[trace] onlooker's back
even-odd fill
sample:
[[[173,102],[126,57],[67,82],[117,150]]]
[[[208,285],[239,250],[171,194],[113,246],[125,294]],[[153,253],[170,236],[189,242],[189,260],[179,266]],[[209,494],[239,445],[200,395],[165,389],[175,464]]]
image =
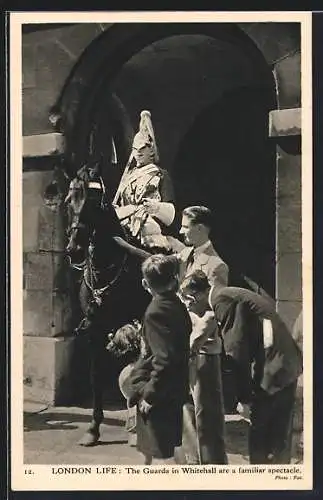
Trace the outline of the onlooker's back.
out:
[[[218,293],[211,295],[210,300],[217,318],[223,316],[226,327],[222,328],[225,346],[230,345],[230,349],[236,350],[237,343],[242,341],[244,335],[248,336],[253,345],[259,345],[260,338],[262,344],[267,341],[263,336],[263,320],[270,320],[270,328],[268,346],[265,346],[265,354],[262,387],[271,394],[297,380],[302,371],[302,355],[287,326],[275,309],[272,301],[252,291],[236,287],[225,287]],[[235,312],[231,317],[231,324],[227,319],[229,313],[223,313],[234,308]]]

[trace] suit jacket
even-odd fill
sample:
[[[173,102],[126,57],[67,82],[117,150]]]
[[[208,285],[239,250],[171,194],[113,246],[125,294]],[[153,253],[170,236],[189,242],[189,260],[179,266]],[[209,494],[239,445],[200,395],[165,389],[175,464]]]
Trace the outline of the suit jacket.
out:
[[[146,346],[145,358],[138,362],[133,369],[131,377],[133,384],[137,389],[137,398],[141,397],[152,405],[167,404],[172,401],[181,406],[188,395],[188,375],[189,341],[192,325],[190,317],[185,306],[175,293],[167,293],[162,296],[154,297],[147,309],[143,320],[142,333]],[[131,395],[132,402],[136,399]]]
[[[216,319],[220,324],[220,331],[222,335],[225,352],[235,361],[238,396],[241,402],[250,402],[252,395],[262,390],[268,393],[273,394],[294,382],[302,372],[302,355],[288,328],[277,313],[272,302],[252,291],[236,287],[226,287],[211,296],[210,300]],[[271,328],[269,340],[264,324],[270,322]]]
[[[215,289],[229,285],[228,284],[228,279],[229,269],[227,265],[216,252],[211,242],[210,242],[206,248],[201,252],[197,254],[192,265],[188,269],[188,259],[194,247],[186,247],[179,253],[180,263],[180,283],[195,270],[200,269],[207,275],[210,285],[214,285]]]

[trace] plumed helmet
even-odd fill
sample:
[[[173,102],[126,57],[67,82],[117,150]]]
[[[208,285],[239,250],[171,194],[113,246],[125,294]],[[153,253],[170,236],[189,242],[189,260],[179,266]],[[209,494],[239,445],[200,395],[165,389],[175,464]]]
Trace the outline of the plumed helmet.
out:
[[[133,142],[133,148],[139,149],[144,146],[148,146],[151,149],[153,157],[153,161],[158,162],[159,160],[159,156],[155,136],[151,118],[151,113],[147,110],[143,110],[140,114],[140,119],[139,130],[135,136]]]

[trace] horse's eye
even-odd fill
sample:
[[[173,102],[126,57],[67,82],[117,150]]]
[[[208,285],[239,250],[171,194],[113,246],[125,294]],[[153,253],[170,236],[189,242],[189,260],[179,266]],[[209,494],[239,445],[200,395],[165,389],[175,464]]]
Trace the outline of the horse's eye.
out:
[[[74,233],[77,228],[75,226],[71,226],[67,228],[66,231],[67,235],[70,236]]]
[[[52,181],[47,187],[45,191],[45,197],[53,197],[58,196],[59,192],[57,183],[56,181]]]

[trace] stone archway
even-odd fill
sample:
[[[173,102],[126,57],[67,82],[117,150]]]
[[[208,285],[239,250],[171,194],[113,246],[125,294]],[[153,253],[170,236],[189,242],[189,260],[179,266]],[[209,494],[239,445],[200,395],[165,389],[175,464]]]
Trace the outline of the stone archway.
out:
[[[153,25],[117,25],[97,39],[87,48],[67,83],[58,104],[62,113],[67,145],[66,155],[78,165],[88,153],[90,136],[94,129],[94,150],[106,158],[107,183],[114,193],[128,156],[132,134],[141,109],[146,108],[152,110],[163,166],[169,170],[174,179],[179,210],[189,203],[205,203],[215,210],[215,238],[218,249],[234,270],[248,275],[273,295],[275,284],[275,153],[268,141],[268,112],[275,107],[275,83],[270,68],[252,41],[234,24],[160,24]],[[119,162],[117,166],[110,164],[109,135],[117,139]],[[195,147],[205,150],[200,156],[201,165]],[[212,197],[212,182],[216,185]]]
[[[245,54],[257,70],[260,85],[270,87],[272,94],[273,108],[275,101],[275,89],[271,71],[262,54],[251,39],[235,24],[229,23],[169,23],[125,24],[119,23],[114,25],[91,43],[83,53],[65,84],[55,108],[62,116],[62,122],[66,140],[66,155],[73,161],[82,162],[87,153],[93,120],[93,114],[104,92],[109,92],[112,81],[125,63],[141,50],[159,40],[182,35],[201,35],[239,47],[241,54]]]

